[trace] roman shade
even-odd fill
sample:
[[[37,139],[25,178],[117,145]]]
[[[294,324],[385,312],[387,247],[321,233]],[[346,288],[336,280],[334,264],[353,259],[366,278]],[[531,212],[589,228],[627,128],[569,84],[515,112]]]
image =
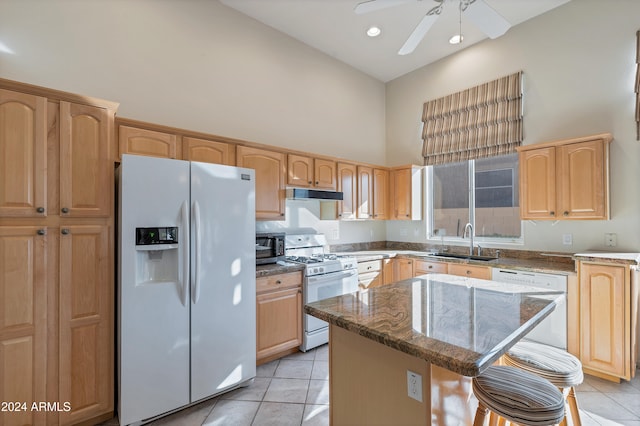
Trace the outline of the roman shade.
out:
[[[507,154],[516,152],[515,148],[521,144],[523,138],[522,119],[522,71],[514,74],[440,98],[426,102],[423,109],[423,132],[422,130],[424,164],[428,165],[448,163]]]

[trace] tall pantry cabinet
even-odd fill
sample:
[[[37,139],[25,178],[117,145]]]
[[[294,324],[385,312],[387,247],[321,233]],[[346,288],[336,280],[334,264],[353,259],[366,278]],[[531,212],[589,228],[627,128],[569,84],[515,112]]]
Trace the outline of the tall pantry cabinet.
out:
[[[114,268],[114,212],[114,117],[117,104],[0,79],[0,295],[0,400],[23,404],[24,410],[0,412],[0,424],[72,424],[101,421],[113,416]],[[32,410],[32,403],[49,403],[44,410]]]

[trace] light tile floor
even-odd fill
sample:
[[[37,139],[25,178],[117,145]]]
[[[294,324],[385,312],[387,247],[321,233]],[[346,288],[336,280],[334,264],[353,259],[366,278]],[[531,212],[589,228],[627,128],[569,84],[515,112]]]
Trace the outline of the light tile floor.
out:
[[[300,352],[258,367],[256,378],[251,386],[233,391],[150,423],[153,426],[162,426],[172,425],[179,426],[264,426],[268,425],[281,426],[291,425],[304,426],[328,425],[329,399],[328,374],[328,349],[326,345],[305,353]],[[613,426],[617,425],[640,426],[640,371],[632,381],[617,384],[589,376],[585,376],[585,381],[577,389],[577,395],[583,426]],[[105,426],[117,425],[117,418],[103,424]]]

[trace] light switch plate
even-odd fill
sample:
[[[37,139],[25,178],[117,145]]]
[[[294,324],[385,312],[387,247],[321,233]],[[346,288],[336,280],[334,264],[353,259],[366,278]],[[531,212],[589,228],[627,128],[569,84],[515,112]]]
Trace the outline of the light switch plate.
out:
[[[572,245],[572,234],[563,234],[562,237],[562,241],[564,245]]]

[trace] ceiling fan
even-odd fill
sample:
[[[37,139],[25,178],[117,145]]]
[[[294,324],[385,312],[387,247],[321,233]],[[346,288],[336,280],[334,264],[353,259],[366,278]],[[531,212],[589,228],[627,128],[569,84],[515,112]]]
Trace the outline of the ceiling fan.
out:
[[[471,20],[477,27],[489,37],[493,39],[502,35],[510,28],[511,24],[503,17],[483,0],[459,0],[459,5],[461,13]],[[399,55],[406,55],[413,52],[442,12],[444,5],[447,0],[433,0],[438,4],[427,12],[403,45],[398,52]],[[421,0],[368,0],[357,4],[355,8],[355,14],[364,14],[394,6],[411,1],[423,1]]]

